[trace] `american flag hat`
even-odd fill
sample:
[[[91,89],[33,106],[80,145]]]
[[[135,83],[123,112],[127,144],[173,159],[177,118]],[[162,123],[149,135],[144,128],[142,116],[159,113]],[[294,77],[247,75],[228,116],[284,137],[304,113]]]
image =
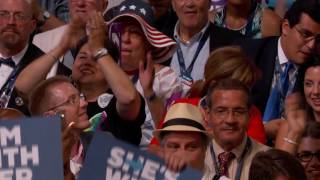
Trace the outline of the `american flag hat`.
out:
[[[116,14],[111,20],[107,22],[110,26],[118,20],[123,17],[129,17],[133,18],[138,21],[143,31],[146,38],[151,46],[153,47],[151,51],[152,57],[156,63],[160,63],[164,62],[170,58],[175,53],[176,49],[176,42],[155,28],[153,26],[154,22],[153,11],[150,5],[140,0],[126,0],[120,4],[117,9]]]

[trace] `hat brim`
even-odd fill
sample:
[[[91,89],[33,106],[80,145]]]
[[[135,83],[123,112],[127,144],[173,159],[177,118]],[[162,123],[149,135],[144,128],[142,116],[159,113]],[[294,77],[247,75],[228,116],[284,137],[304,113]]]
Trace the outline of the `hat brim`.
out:
[[[119,15],[115,17],[106,23],[110,24],[122,17],[129,17],[133,18],[138,21],[150,45],[153,46],[152,52],[152,56],[153,60],[157,63],[162,63],[168,60],[169,60],[176,51],[177,45],[176,47],[176,42],[164,34],[148,24],[144,19],[137,15],[133,13],[124,13]]]
[[[156,137],[160,142],[161,138],[160,136],[161,132],[197,132],[202,133],[207,136],[208,139],[211,139],[211,136],[209,132],[202,130],[197,129],[199,128],[190,127],[192,126],[178,125],[172,125],[174,126],[170,126],[160,129],[155,129],[153,132],[154,137]]]

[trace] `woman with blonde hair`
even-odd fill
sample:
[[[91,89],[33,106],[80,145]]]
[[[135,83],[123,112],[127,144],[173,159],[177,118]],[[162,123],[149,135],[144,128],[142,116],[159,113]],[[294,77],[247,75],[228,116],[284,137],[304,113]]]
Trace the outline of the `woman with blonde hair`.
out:
[[[217,49],[209,55],[208,60],[205,66],[204,73],[204,79],[196,81],[191,88],[187,94],[187,96],[191,98],[194,97],[203,97],[206,93],[207,89],[212,82],[213,81],[217,81],[221,79],[225,79],[228,78],[240,80],[243,83],[249,87],[251,87],[254,83],[259,77],[260,73],[256,67],[250,61],[246,55],[240,47],[236,46],[228,46]]]

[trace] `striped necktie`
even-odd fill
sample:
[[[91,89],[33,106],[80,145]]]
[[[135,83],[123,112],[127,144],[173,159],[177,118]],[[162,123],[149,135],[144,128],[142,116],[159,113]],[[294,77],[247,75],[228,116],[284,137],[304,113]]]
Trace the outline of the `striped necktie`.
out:
[[[284,109],[283,104],[284,106],[284,101],[288,93],[289,87],[293,86],[292,82],[289,79],[289,73],[294,67],[294,66],[291,62],[287,62],[285,65],[284,71],[281,72],[276,81],[274,86],[271,91],[265,110],[263,117],[263,122],[268,122],[273,119],[280,118],[282,113]]]

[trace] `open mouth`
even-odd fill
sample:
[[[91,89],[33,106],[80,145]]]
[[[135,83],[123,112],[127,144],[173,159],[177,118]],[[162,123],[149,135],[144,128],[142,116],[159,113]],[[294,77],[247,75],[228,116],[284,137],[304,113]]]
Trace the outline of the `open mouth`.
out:
[[[311,98],[312,103],[315,105],[320,106],[320,98]]]
[[[89,69],[86,65],[86,67],[80,67],[80,72],[84,74],[93,74],[94,72],[90,67]]]

